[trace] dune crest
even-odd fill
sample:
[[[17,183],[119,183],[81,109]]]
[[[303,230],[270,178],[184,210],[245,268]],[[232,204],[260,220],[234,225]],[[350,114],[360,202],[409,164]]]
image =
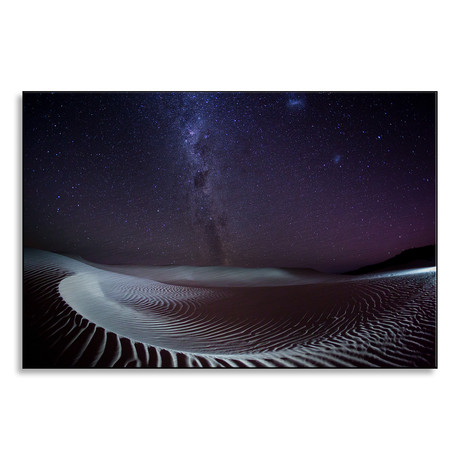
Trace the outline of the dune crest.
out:
[[[222,266],[205,267],[201,266],[151,266],[106,265],[87,262],[91,266],[112,272],[134,276],[174,285],[202,287],[260,287],[283,286],[310,284],[337,280],[340,275],[330,275],[307,269],[303,270],[298,269],[294,270],[274,268],[253,268]]]
[[[309,284],[275,285],[292,281],[290,273],[268,269],[251,269],[249,283],[260,283],[250,287],[241,284],[242,271],[234,272],[232,281],[239,286],[216,287],[224,270],[204,267],[196,278],[210,278],[206,287],[182,286],[101,269],[67,257],[47,252],[25,250],[25,337],[32,337],[25,345],[25,366],[36,367],[41,362],[47,367],[368,367],[433,367],[435,356],[435,270],[408,271],[392,275],[345,277],[309,278]],[[164,277],[184,279],[183,266],[176,270],[166,270]]]

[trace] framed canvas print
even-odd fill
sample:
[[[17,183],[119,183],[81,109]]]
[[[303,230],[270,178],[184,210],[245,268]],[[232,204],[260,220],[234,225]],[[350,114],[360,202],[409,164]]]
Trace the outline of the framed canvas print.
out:
[[[211,368],[436,368],[436,358],[436,140],[437,92],[24,92],[23,97],[23,368]]]

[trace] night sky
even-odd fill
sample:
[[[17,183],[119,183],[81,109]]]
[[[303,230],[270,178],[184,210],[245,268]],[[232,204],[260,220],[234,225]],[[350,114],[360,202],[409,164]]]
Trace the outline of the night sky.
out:
[[[435,93],[194,93],[24,93],[24,246],[78,255],[96,262],[115,264],[182,265],[222,265],[264,267],[307,267],[330,272],[341,272],[387,259],[406,249],[435,243],[436,164]]]

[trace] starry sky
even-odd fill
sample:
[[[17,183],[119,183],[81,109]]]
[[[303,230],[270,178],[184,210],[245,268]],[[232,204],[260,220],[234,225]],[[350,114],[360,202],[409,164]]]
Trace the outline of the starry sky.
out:
[[[77,255],[96,262],[114,264],[181,265],[221,265],[263,267],[306,267],[329,272],[342,272],[387,259],[406,249],[436,243],[436,93],[340,93],[258,92],[28,93],[23,94],[24,246]]]

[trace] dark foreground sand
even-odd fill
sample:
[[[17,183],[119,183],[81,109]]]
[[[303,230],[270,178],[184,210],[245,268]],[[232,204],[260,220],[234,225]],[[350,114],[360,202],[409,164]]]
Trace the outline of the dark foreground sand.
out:
[[[192,269],[132,268],[97,267],[67,257],[42,251],[25,250],[24,281],[24,367],[435,367],[436,299],[435,290],[436,272],[433,268],[364,276],[325,276],[311,272],[290,272],[272,269],[244,271],[207,268],[196,271]]]

